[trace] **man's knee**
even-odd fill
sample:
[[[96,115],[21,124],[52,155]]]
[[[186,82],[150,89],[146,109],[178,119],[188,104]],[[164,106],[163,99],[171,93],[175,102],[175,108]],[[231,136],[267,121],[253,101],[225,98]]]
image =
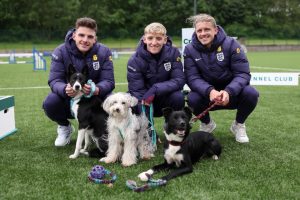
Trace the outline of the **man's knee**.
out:
[[[258,100],[259,94],[259,92],[254,88],[250,86],[248,86],[244,88],[243,92],[243,96],[246,100],[248,102],[252,104],[256,105]]]
[[[62,98],[58,95],[54,93],[50,93],[45,99],[43,103],[43,108],[47,114],[48,113],[54,111],[58,109],[60,110],[61,109],[65,108],[67,106],[66,103],[67,100]]]
[[[55,93],[50,93],[45,99],[43,103],[43,108],[44,110],[48,110],[54,107],[57,103],[58,101],[59,103],[58,95],[54,94]]]
[[[203,104],[207,104],[210,102],[207,102],[207,98],[206,100],[202,95],[201,97],[198,93],[194,92],[190,92],[187,97],[188,105],[189,107],[193,108],[201,106]]]

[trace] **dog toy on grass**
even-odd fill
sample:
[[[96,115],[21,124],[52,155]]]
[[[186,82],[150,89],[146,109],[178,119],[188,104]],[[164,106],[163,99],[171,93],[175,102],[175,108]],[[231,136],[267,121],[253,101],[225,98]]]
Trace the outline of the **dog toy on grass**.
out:
[[[152,179],[150,175],[149,174],[145,174],[147,175],[147,179],[142,180],[145,181],[147,180],[147,183],[141,186],[138,186],[136,182],[132,180],[127,180],[126,183],[127,187],[131,189],[136,192],[143,192],[152,188],[153,188],[166,185],[167,183],[167,181],[162,179],[158,179],[156,180]]]
[[[110,171],[106,169],[103,166],[97,165],[95,166],[94,166],[88,176],[88,179],[93,182],[97,184],[108,184],[109,187],[112,187],[114,182],[115,182],[117,178],[116,174],[115,174]],[[106,175],[110,176],[112,178],[110,179],[104,179]]]

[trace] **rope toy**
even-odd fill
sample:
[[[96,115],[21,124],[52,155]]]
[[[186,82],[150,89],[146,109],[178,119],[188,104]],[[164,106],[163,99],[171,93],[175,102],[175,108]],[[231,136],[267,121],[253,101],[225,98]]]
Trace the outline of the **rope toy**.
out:
[[[94,93],[96,89],[96,86],[94,82],[90,79],[87,81],[87,84],[91,86],[91,90],[89,94],[86,95],[85,93],[84,97],[86,98],[90,98]]]
[[[214,99],[214,100],[210,102],[208,108],[206,108],[203,112],[196,116],[192,118],[190,124],[191,122],[191,124],[195,122],[199,119],[200,119],[205,115],[213,108],[220,103],[217,99]],[[220,97],[222,98],[222,94]]]
[[[193,123],[197,121],[199,119],[200,119],[209,112],[212,108],[216,106],[218,102],[214,101],[210,102],[210,103],[207,109],[206,108],[203,112],[196,116],[191,119],[191,123]]]
[[[112,187],[114,182],[115,182],[117,178],[116,174],[115,174],[110,171],[106,169],[103,166],[97,165],[93,167],[88,176],[88,179],[92,182],[96,183],[97,184],[108,184],[109,187]],[[112,178],[110,179],[105,179],[103,178],[107,175],[108,175]]]
[[[150,178],[152,177],[148,174],[145,175],[149,178],[148,179],[147,183],[141,186],[138,186],[136,182],[132,180],[128,180],[126,181],[126,185],[127,187],[135,192],[143,192],[152,188],[158,187],[161,186],[165,186],[167,183],[167,181],[162,179],[157,179],[157,180]]]

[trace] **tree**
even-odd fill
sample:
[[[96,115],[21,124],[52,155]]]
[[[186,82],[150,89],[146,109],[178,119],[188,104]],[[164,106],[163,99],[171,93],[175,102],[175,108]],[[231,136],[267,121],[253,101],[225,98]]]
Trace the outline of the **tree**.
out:
[[[126,1],[118,0],[71,0],[67,1],[55,0],[48,1],[34,0],[0,0],[0,41],[19,40],[62,40],[68,29],[73,28],[76,18],[86,16],[94,18],[97,22],[99,27],[99,34],[100,38],[124,38],[128,37],[133,38],[138,38],[143,34],[143,30],[146,25],[152,22],[159,22],[165,25],[169,36],[180,36],[182,27],[191,27],[191,24],[186,24],[186,19],[193,14],[194,2],[193,0],[184,1],[180,0],[167,0],[163,1],[157,0],[130,0]],[[218,24],[222,26],[229,35],[241,37],[292,38],[299,38],[300,26],[300,4],[299,0],[198,0],[197,3],[197,11],[200,13],[207,13],[215,17]]]

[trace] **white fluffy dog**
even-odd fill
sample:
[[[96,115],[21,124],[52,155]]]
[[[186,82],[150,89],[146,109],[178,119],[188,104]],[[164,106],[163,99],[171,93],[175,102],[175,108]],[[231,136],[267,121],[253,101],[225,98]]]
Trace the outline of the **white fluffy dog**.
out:
[[[138,157],[145,159],[150,159],[153,155],[154,149],[152,146],[150,137],[147,130],[148,126],[148,120],[145,114],[137,115],[133,114],[131,107],[135,106],[138,102],[137,98],[133,97],[129,93],[119,92],[111,95],[107,97],[103,104],[103,108],[109,115],[107,123],[108,133],[108,148],[106,157],[100,159],[101,162],[109,163],[113,163],[120,159],[121,159],[123,166],[130,166],[137,163]]]

